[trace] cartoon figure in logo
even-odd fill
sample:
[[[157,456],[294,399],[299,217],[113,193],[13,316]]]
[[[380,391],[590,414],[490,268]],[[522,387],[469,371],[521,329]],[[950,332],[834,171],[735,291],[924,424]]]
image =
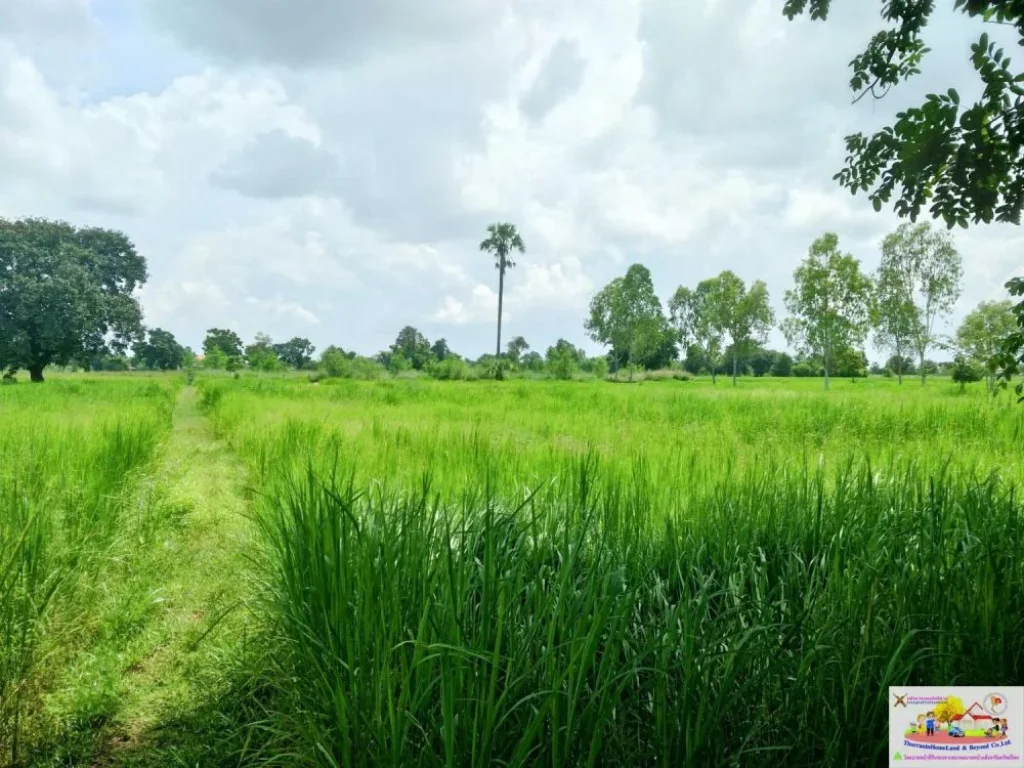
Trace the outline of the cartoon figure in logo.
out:
[[[927,713],[927,718],[925,723],[926,727],[926,733],[930,736],[934,735],[935,731],[935,714],[932,710]]]
[[[919,733],[924,731],[925,727],[925,722],[926,718],[924,714],[919,714],[917,718],[917,732]]]

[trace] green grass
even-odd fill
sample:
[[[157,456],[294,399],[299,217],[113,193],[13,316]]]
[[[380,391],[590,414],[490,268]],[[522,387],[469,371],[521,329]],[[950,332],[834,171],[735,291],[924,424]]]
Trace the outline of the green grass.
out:
[[[284,764],[355,765],[737,765],[777,759],[788,765],[873,765],[883,758],[884,739],[864,739],[864,733],[885,733],[887,685],[967,683],[992,676],[1012,681],[1024,675],[1024,531],[1016,491],[1024,412],[990,400],[977,386],[961,397],[947,381],[921,386],[880,381],[847,383],[826,394],[804,382],[744,382],[736,389],[699,382],[648,382],[638,386],[558,382],[452,383],[413,381],[308,386],[295,381],[243,380],[205,386],[204,401],[217,429],[246,460],[262,499],[260,518],[266,550],[262,611],[279,671],[274,730],[295,745]]]
[[[128,381],[103,383],[85,380],[53,382],[44,388],[0,387],[0,760],[17,759],[24,720],[38,710],[40,679],[50,672],[52,658],[64,654],[68,633],[93,597],[92,581],[123,534],[125,517],[132,515],[127,501],[170,426],[172,390],[166,383]]]
[[[0,388],[0,459],[16,462],[0,479],[0,563],[17,563],[0,594],[6,686],[21,696],[0,733],[14,733],[13,712],[21,711],[22,759],[33,765],[544,766],[583,765],[876,765],[884,758],[888,686],[1024,679],[1024,520],[1019,499],[1024,410],[942,381],[836,381],[826,394],[819,380],[651,381],[630,385],[588,381],[433,382],[421,379],[308,383],[303,377],[205,377],[178,395],[177,378],[67,376],[43,385]]]

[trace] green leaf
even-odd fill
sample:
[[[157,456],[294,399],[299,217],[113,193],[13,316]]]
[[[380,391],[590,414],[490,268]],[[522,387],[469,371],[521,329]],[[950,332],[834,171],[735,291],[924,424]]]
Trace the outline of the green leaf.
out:
[[[953,88],[948,89],[948,95],[954,104],[960,104],[960,98],[958,92]]]

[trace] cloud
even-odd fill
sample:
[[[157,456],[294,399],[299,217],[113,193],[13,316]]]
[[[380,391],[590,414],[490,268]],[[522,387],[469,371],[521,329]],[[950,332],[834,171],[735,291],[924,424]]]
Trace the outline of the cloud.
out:
[[[661,298],[724,269],[767,282],[777,308],[812,240],[828,229],[870,270],[876,266],[880,239],[898,221],[837,187],[831,176],[843,163],[845,134],[879,124],[925,91],[978,82],[965,58],[974,29],[962,16],[938,11],[923,75],[878,103],[850,105],[847,63],[878,26],[877,6],[839,3],[829,23],[783,20],[776,5],[738,0],[528,0],[353,3],[311,0],[300,13],[278,0],[148,0],[131,8],[105,0],[8,0],[0,4],[0,215],[35,214],[124,229],[148,259],[152,277],[142,295],[147,318],[197,345],[210,325],[233,327],[246,339],[259,329],[279,338],[301,332],[322,348],[332,343],[370,353],[388,344],[408,323],[470,355],[491,350],[498,286],[492,260],[477,248],[488,222],[515,221],[529,248],[505,282],[506,329],[542,348],[560,336],[579,343],[590,295],[636,261],[648,265]],[[966,262],[964,296],[953,320],[994,291],[1020,265],[1017,229],[988,227],[957,235]]]
[[[541,120],[581,84],[585,68],[585,62],[579,53],[578,45],[573,41],[563,39],[558,41],[549,54],[542,69],[530,89],[520,100],[520,109],[533,120]]]
[[[335,0],[305,0],[300,11],[293,5],[275,0],[148,0],[153,15],[184,44],[223,60],[261,63],[272,62],[298,68],[357,60],[376,49],[403,49],[428,43],[443,44],[470,34],[497,18],[503,2],[481,3],[470,0],[435,0],[431,3],[409,2],[405,0],[375,0],[371,2],[339,2]]]
[[[338,160],[334,155],[306,139],[293,137],[279,129],[260,136],[235,153],[211,174],[211,181],[218,186],[255,198],[284,198],[318,194],[332,195],[337,188],[339,169]]]
[[[247,304],[269,314],[275,318],[283,318],[294,319],[309,325],[320,325],[320,320],[312,312],[295,302],[287,301],[279,297],[268,299],[261,299],[249,296],[246,300]]]

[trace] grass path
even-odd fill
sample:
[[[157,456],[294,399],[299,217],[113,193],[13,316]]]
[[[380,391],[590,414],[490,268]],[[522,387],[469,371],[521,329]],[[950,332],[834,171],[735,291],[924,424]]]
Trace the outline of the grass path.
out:
[[[66,728],[35,764],[113,766],[200,766],[237,765],[246,713],[234,712],[246,697],[231,689],[245,659],[249,622],[245,603],[250,585],[247,555],[251,534],[243,491],[244,473],[239,460],[215,437],[198,406],[196,389],[182,388],[175,409],[172,430],[147,488],[139,495],[139,515],[152,516],[154,529],[136,542],[126,541],[124,558],[116,558],[97,590],[102,594],[87,646],[75,656],[66,678],[48,701]]]

